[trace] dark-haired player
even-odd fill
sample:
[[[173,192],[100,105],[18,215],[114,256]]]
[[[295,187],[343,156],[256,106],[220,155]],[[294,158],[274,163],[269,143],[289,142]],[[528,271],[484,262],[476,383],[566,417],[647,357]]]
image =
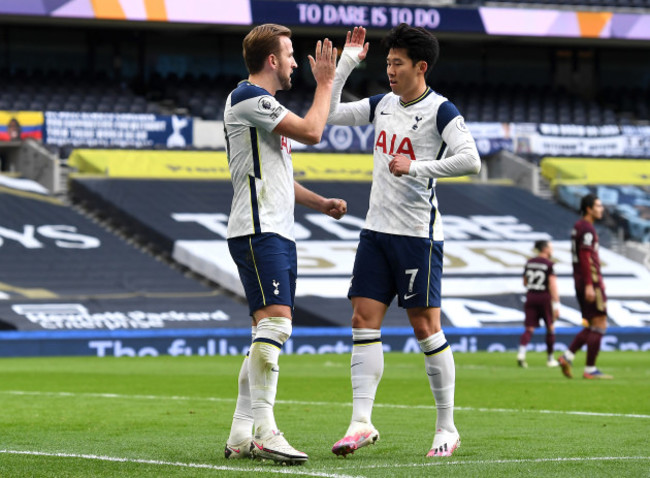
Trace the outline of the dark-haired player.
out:
[[[557,283],[557,278],[554,272],[552,258],[553,251],[552,244],[546,240],[535,241],[534,247],[537,252],[536,256],[528,260],[524,268],[523,281],[527,291],[524,308],[525,316],[525,330],[521,337],[517,358],[518,366],[527,368],[526,357],[526,349],[531,340],[534,331],[540,324],[540,319],[544,321],[546,329],[547,366],[552,367],[558,366],[558,362],[553,358],[555,339],[554,321],[559,317],[559,299]]]
[[[453,417],[455,382],[455,367],[451,349],[442,330],[440,317],[443,250],[442,222],[435,190],[436,178],[479,173],[481,164],[474,140],[454,104],[431,89],[425,80],[439,57],[438,39],[424,29],[401,24],[389,32],[383,41],[387,65],[387,75],[392,92],[345,104],[340,104],[340,95],[346,79],[359,62],[366,58],[365,29],[356,27],[348,36],[335,78],[329,123],[341,125],[374,124],[374,166],[369,208],[357,251],[348,295],[353,307],[352,324],[353,350],[351,360],[351,376],[353,392],[353,408],[351,422],[343,438],[333,445],[332,451],[338,455],[345,455],[378,440],[379,434],[371,422],[373,403],[384,365],[381,332],[382,321],[391,302],[397,296],[399,306],[405,309],[424,356],[425,369],[437,408],[435,435],[427,456],[451,456],[461,442]]]
[[[572,364],[576,352],[586,343],[587,347],[586,365],[582,376],[587,379],[610,379],[614,377],[602,373],[596,366],[596,362],[600,349],[601,340],[606,331],[607,325],[607,316],[605,287],[601,271],[598,251],[599,245],[597,233],[593,223],[603,217],[603,206],[599,198],[593,194],[587,194],[581,199],[580,212],[582,216],[575,224],[571,234],[573,271],[576,295],[586,327],[575,336],[568,349],[558,359],[563,374],[568,378],[572,378]]]

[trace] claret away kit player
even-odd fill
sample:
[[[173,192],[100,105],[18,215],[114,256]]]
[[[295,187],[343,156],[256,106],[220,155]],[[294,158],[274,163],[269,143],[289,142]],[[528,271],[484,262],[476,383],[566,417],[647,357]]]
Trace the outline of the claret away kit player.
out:
[[[599,198],[592,194],[588,194],[581,199],[580,211],[583,217],[575,223],[571,235],[574,283],[578,302],[580,306],[583,318],[587,323],[586,327],[576,335],[569,347],[558,360],[564,375],[568,378],[572,378],[572,365],[575,354],[583,345],[587,345],[586,365],[582,376],[587,379],[610,379],[614,377],[602,373],[596,366],[596,362],[600,349],[601,340],[606,331],[607,325],[607,300],[604,283],[601,272],[598,250],[599,246],[598,236],[593,223],[602,218],[604,208]]]
[[[539,327],[540,320],[544,321],[546,328],[547,366],[555,367],[560,364],[553,358],[555,339],[554,321],[559,317],[559,297],[556,277],[551,259],[553,251],[552,244],[545,240],[540,240],[535,243],[535,249],[539,253],[534,257],[528,260],[524,268],[523,280],[527,291],[524,308],[525,316],[525,330],[521,337],[517,360],[520,367],[527,368],[526,357],[526,349],[533,335],[535,328]]]

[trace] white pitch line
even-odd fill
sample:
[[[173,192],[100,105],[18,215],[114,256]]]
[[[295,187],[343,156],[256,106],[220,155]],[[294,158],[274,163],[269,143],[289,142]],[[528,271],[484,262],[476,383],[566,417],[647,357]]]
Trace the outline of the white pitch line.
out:
[[[171,462],[146,459],[136,459],[88,454],[56,453],[35,451],[15,450],[0,450],[0,454],[22,455],[93,460],[109,462],[142,464],[149,465],[164,466],[184,468],[203,469],[217,471],[226,471],[252,473],[269,473],[327,478],[364,478],[358,475],[354,476],[352,475],[318,472],[303,471],[292,468],[250,467],[249,468],[241,467],[220,466],[208,464],[196,463]]]
[[[248,468],[242,467],[232,467],[198,463],[169,462],[159,460],[127,458],[88,454],[59,453],[21,450],[0,450],[0,454],[36,456],[92,460],[121,463],[127,463],[211,470],[216,471],[228,471],[250,473],[256,473],[265,472],[269,473],[316,477],[323,478],[363,478],[363,476],[320,472],[312,472],[286,468],[252,467]],[[489,465],[561,462],[625,461],[645,461],[650,460],[649,456],[629,456],[611,457],[567,457],[524,459],[479,460],[463,461],[435,461],[427,463],[368,465],[357,464],[356,467],[362,469],[417,468],[439,466],[478,465],[484,466]],[[331,470],[346,470],[339,467]]]
[[[620,457],[567,457],[545,458],[517,459],[477,460],[462,461],[458,460],[454,461],[433,461],[429,463],[396,464],[374,465],[365,465],[359,464],[356,468],[363,469],[402,468],[413,468],[439,466],[470,465],[479,465],[483,466],[488,465],[513,464],[539,463],[550,462],[578,462],[601,461],[646,461],[650,460],[650,456],[622,456]],[[329,469],[334,470],[345,469],[339,467]]]
[[[0,394],[31,396],[73,397],[151,400],[162,401],[166,400],[177,401],[201,401],[231,403],[235,402],[235,398],[205,397],[171,396],[145,395],[130,395],[106,393],[84,393],[56,392],[0,390]],[[454,411],[497,413],[530,413],[587,416],[622,418],[650,419],[650,415],[644,414],[629,414],[597,412],[561,410],[488,408],[480,407],[461,407],[455,406]],[[276,400],[275,404],[307,406],[350,407],[352,403],[310,401]],[[411,405],[374,403],[374,408],[403,409],[414,409],[435,410],[435,405]]]

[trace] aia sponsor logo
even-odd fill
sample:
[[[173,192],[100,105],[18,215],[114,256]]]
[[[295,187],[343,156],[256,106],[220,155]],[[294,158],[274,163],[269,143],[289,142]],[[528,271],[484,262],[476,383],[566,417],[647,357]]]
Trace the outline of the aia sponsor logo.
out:
[[[285,136],[281,136],[281,150],[282,150],[286,151],[290,156],[291,154],[291,140]]]
[[[416,160],[416,158],[410,138],[406,137],[400,138],[395,134],[389,135],[386,131],[382,130],[377,137],[377,140],[375,146],[375,150],[391,155],[396,154],[401,154],[408,157],[412,160]]]

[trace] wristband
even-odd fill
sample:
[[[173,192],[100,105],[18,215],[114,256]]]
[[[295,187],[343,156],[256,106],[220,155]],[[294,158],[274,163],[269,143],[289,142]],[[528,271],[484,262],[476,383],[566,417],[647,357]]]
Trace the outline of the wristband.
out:
[[[553,311],[558,311],[560,307],[560,302],[558,301],[553,301],[552,303],[552,307]]]

